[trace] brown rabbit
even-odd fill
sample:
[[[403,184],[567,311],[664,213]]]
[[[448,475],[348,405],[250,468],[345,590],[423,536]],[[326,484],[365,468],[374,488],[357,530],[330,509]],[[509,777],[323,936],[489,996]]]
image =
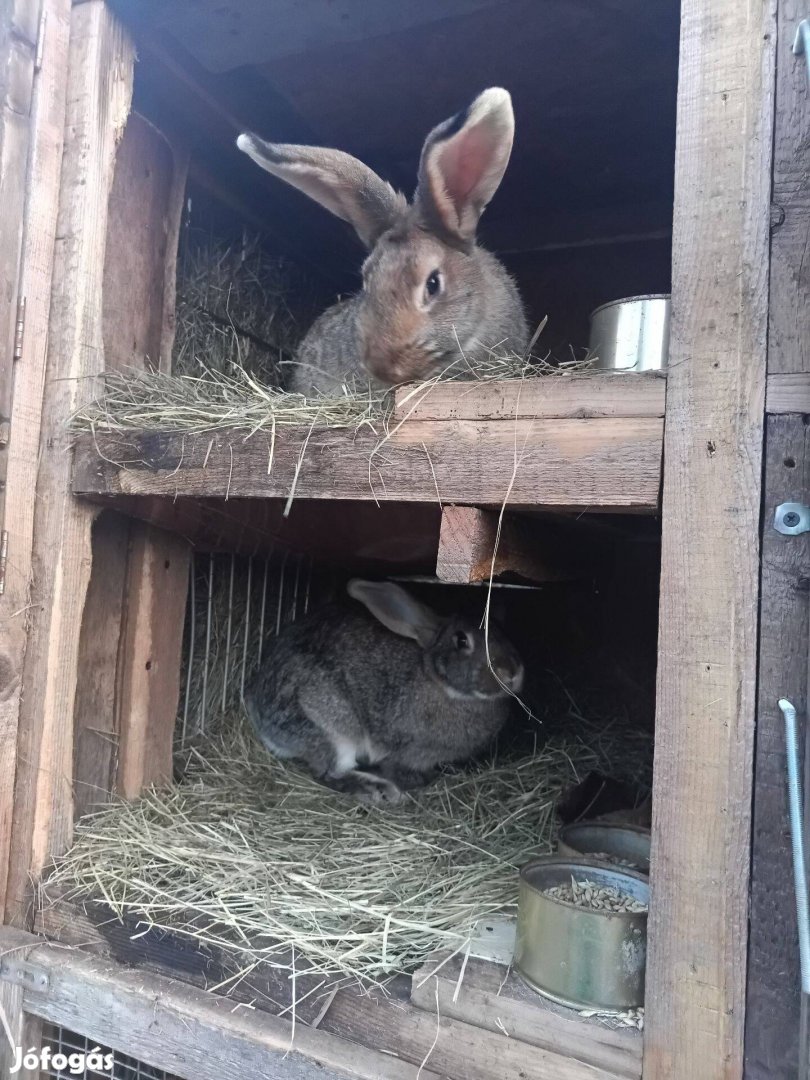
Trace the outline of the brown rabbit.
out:
[[[333,306],[317,319],[300,345],[289,389],[303,393],[336,393],[358,380],[384,386],[431,377],[454,365],[463,377],[465,363],[490,349],[525,350],[528,338],[526,318],[517,287],[499,260],[476,244],[476,230],[481,214],[499,186],[509,160],[514,135],[514,119],[509,92],[491,87],[480,94],[467,109],[438,125],[426,138],[419,165],[418,184],[412,203],[356,158],[338,150],[269,143],[252,134],[240,134],[236,144],[262,167],[303,192],[354,227],[369,253],[362,267],[363,287],[358,294]]]

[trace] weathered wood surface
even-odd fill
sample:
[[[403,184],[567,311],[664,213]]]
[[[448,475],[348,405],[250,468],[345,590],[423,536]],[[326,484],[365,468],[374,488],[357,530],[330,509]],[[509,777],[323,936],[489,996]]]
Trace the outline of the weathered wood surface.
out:
[[[776,702],[786,696],[796,707],[802,737],[807,731],[809,618],[810,614],[810,536],[784,536],[773,529],[774,508],[784,501],[810,502],[810,429],[799,416],[780,416],[767,420],[763,525],[758,707],[751,882],[751,917],[745,1063],[745,1080],[793,1080],[799,1073],[800,976],[798,958],[798,938],[788,816],[784,722]]]
[[[808,221],[810,217],[810,170],[807,165],[810,148],[810,112],[806,57],[793,56],[792,47],[799,22],[810,15],[805,0],[778,0],[778,49],[773,151],[773,183],[772,200],[776,214],[771,245],[770,333],[768,347],[768,373],[810,372],[810,305],[806,302],[810,289],[810,260],[808,256]]]
[[[329,999],[330,992],[322,977],[309,975],[301,959],[297,956],[297,976],[294,988],[285,966],[259,965],[247,973],[241,971],[239,961],[214,945],[205,944],[146,925],[136,914],[126,914],[122,919],[103,901],[80,901],[46,881],[36,917],[35,930],[51,940],[70,946],[90,950],[93,954],[155,974],[178,979],[204,990],[215,988],[234,1002],[248,1005],[269,1013],[289,1017],[295,992],[297,1022],[315,1025]],[[282,965],[291,959],[289,952],[280,956]]]
[[[134,798],[144,784],[165,782],[171,776],[171,745],[179,691],[180,662],[190,554],[188,545],[175,536],[142,524],[101,522],[94,525],[90,584],[83,612],[78,668],[93,674],[79,680],[74,710],[77,813],[119,791]],[[169,368],[173,343],[177,232],[181,215],[187,163],[184,155],[176,155],[162,134],[136,113],[128,118],[117,153],[110,194],[101,293],[101,329],[105,370]],[[106,779],[106,793],[99,785]]]
[[[653,511],[657,508],[661,466],[662,420],[654,418],[588,420],[407,422],[392,430],[388,439],[366,429],[279,428],[273,446],[269,432],[254,433],[249,439],[240,431],[202,435],[149,433],[83,434],[77,438],[73,490],[78,495],[167,495],[171,497],[266,498],[315,498],[498,505],[508,496],[510,505],[537,505],[585,510]]]
[[[129,586],[126,599],[120,688],[122,724],[119,762],[116,791],[128,798],[136,798],[146,786],[170,782],[172,775],[172,746],[180,689],[183,634],[188,590],[189,548],[184,540],[148,526],[137,526],[132,537],[128,574]]]
[[[39,68],[35,75],[31,109],[31,132],[26,205],[19,292],[26,296],[26,325],[21,358],[15,366],[9,428],[8,459],[4,466],[5,496],[3,527],[9,535],[9,555],[6,566],[5,592],[0,599],[0,911],[4,910],[12,821],[12,805],[17,755],[17,738],[24,652],[27,639],[35,500],[31,497],[36,481],[51,294],[51,287],[64,126],[70,6],[69,0],[45,0]],[[29,3],[29,29],[36,21],[35,4]],[[5,298],[16,308],[16,294]],[[10,353],[5,352],[5,364],[10,365]]]
[[[441,1029],[434,1053],[427,1061],[427,1069],[458,1080],[500,1080],[504,1075],[549,1080],[620,1080],[640,1076],[640,1036],[635,1032],[609,1030],[572,1016],[564,1010],[552,1011],[497,964],[470,960],[467,966],[462,994],[453,1002],[459,965],[446,964],[439,985]],[[235,963],[213,946],[202,946],[145,926],[131,915],[121,923],[103,903],[80,905],[51,886],[37,917],[37,930],[61,944],[80,947],[143,972],[179,978],[201,988],[222,986],[230,1001],[252,1004],[256,1010],[289,1016],[291,988],[284,971],[267,966],[234,980]],[[437,1021],[434,980],[417,988],[419,976],[413,977],[413,1003],[406,987],[394,986],[388,999],[377,993],[350,988],[333,994],[317,993],[322,979],[300,970],[297,980],[297,1023],[310,1024],[363,1047],[373,1047],[419,1066],[436,1040]]]
[[[101,285],[106,237],[107,205],[113,177],[115,153],[129,111],[134,57],[130,41],[101,0],[91,0],[72,8],[64,154],[62,164],[50,321],[47,330],[47,368],[37,480],[23,494],[34,503],[29,627],[23,672],[7,908],[7,917],[23,923],[29,916],[30,877],[70,841],[73,815],[73,711],[76,686],[79,630],[90,570],[90,532],[94,509],[73,499],[70,490],[69,434],[64,420],[93,393],[93,379],[104,363],[101,324]]]
[[[743,1075],[751,808],[756,691],[760,495],[767,335],[771,152],[776,4],[763,0],[741,7],[726,0],[683,0],[673,250],[672,317],[666,415],[663,527],[650,914],[644,1053],[644,1080],[731,1080]]]
[[[119,760],[120,738],[119,661],[122,637],[122,611],[126,587],[131,523],[115,513],[102,513],[93,524],[91,553],[92,568],[82,620],[79,641],[81,676],[77,684],[74,709],[74,812],[77,819],[94,806],[108,801],[110,792],[114,790]]]
[[[162,976],[129,969],[81,951],[45,944],[31,936],[32,947],[25,959],[33,981],[23,992],[23,1006],[29,1012],[49,1022],[80,1032],[95,1042],[121,1050],[143,1062],[189,1080],[218,1080],[232,1076],[260,1076],[271,1080],[327,1080],[344,1076],[373,1080],[416,1080],[419,1067],[303,1024],[293,1027],[289,1022],[251,1008],[235,1008],[232,1001]],[[0,955],[10,943],[9,935],[17,932],[0,929]],[[47,976],[48,990],[38,990],[36,975]],[[437,1074],[426,1067],[419,1075],[426,1080],[436,1080]]]
[[[504,380],[481,382],[447,381],[431,384],[403,386],[395,391],[393,419],[434,420],[462,419],[477,420],[544,419],[584,419],[604,417],[662,417],[665,411],[666,379],[662,374],[596,372],[542,377],[524,380]]]
[[[528,988],[514,972],[500,965],[473,958],[456,957],[446,961],[446,954],[438,953],[413,974],[411,996],[412,1003],[435,1017],[438,997],[439,1015],[460,1021],[539,1047],[618,1076],[639,1080],[641,1076],[642,1034],[638,1031],[625,1028],[613,1029],[596,1020],[581,1018],[571,1010],[556,1006]]]
[[[802,413],[810,414],[810,371],[802,372],[769,374],[767,379],[766,410],[769,414]],[[772,313],[772,319],[778,319],[781,314],[778,309]],[[810,296],[810,281],[805,286],[806,292]],[[796,362],[801,362],[798,357]]]
[[[433,1011],[371,996],[362,1005],[351,992],[340,991],[320,1022],[319,1031],[331,1031],[350,1041],[376,1047],[390,1055],[412,1061],[415,1066],[426,1060],[426,1069],[453,1080],[500,1080],[507,1077],[528,1080],[620,1080],[620,1074],[577,1060],[565,1051],[559,1053],[509,1037],[499,1029],[487,1030],[443,1016],[434,1006]]]
[[[533,529],[517,515],[504,515],[498,537],[499,513],[466,506],[445,506],[443,510],[436,563],[436,576],[441,581],[458,584],[478,583],[507,574],[538,582],[560,580],[572,576],[570,560],[559,544],[555,545],[544,538],[541,530]]]

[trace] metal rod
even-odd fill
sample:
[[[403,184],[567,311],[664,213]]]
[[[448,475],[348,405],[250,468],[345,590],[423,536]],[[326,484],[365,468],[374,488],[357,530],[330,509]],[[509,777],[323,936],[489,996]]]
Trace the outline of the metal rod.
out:
[[[279,589],[277,602],[276,625],[276,635],[278,635],[281,629],[283,613],[283,605],[284,585],[286,573],[286,566],[289,554],[289,551],[285,551],[281,564],[279,576]]]
[[[228,679],[229,673],[232,636],[232,622],[235,572],[235,555],[231,553],[230,562],[229,596],[228,607],[223,684],[222,689],[221,712],[225,713],[227,705]]]
[[[807,886],[799,761],[799,751],[795,708],[787,699],[780,699],[778,703],[784,717],[786,741],[788,787],[794,878],[798,926],[802,992],[810,995],[810,916],[808,912],[808,891]]]
[[[806,60],[807,68],[808,81],[810,81],[810,20],[806,19],[799,23],[793,45],[793,51],[794,55],[799,56],[804,55]]]
[[[246,677],[247,660],[249,640],[250,616],[252,585],[253,555],[248,560],[248,570],[246,592],[246,598],[245,619],[243,639],[243,651],[241,672],[240,693],[240,701],[244,702],[244,692]]]
[[[194,658],[196,627],[196,590],[195,586],[196,570],[196,557],[192,555],[189,588],[189,643],[184,701],[181,735],[181,746],[185,746],[187,735],[188,716],[190,700],[190,691]]]
[[[208,672],[209,667],[212,624],[214,567],[214,556],[212,552],[209,558],[209,571],[206,624],[206,638],[204,660],[202,695],[199,722],[199,732],[205,732],[205,725],[207,702]]]
[[[266,606],[267,596],[268,573],[270,557],[269,555],[265,557],[264,566],[262,588],[262,594],[260,612],[259,635],[258,645],[257,666],[261,665],[263,649],[263,644],[265,629]]]
[[[296,621],[298,612],[298,601],[301,570],[303,555],[299,554],[296,560],[296,566],[294,578],[292,604],[292,616],[291,621]]]

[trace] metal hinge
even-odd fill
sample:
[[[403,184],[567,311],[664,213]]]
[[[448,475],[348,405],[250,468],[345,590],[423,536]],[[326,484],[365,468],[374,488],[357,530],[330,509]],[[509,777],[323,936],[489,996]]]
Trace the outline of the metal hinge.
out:
[[[25,297],[20,297],[17,305],[13,357],[14,362],[22,359],[26,316],[26,301]]]
[[[0,964],[0,981],[19,986],[31,990],[42,992],[49,990],[50,982],[48,974],[40,968],[28,962],[24,959],[16,959],[12,956],[4,959]]]
[[[776,507],[773,526],[776,531],[785,535],[799,535],[810,531],[810,507],[800,503],[786,502]]]

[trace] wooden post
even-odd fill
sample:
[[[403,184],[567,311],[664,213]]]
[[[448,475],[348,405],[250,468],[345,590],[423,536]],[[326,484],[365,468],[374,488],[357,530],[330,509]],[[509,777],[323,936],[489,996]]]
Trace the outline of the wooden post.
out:
[[[684,0],[682,11],[673,255],[672,324],[666,413],[662,559],[649,951],[647,972],[644,1080],[734,1080],[742,1076],[756,676],[760,497],[767,330],[771,155],[775,34],[774,0],[756,0],[742,7],[730,0]]]
[[[34,76],[25,206],[19,221],[24,224],[19,285],[10,295],[4,291],[4,313],[15,316],[18,296],[25,297],[25,328],[19,358],[11,371],[11,351],[4,352],[10,401],[7,449],[0,451],[9,458],[4,464],[5,494],[2,529],[9,535],[4,592],[0,598],[0,912],[4,909],[12,823],[12,810],[23,663],[31,606],[30,590],[36,481],[50,309],[52,277],[64,128],[71,0],[43,0],[40,28],[39,63]],[[3,237],[14,232],[9,226],[16,216],[3,193]],[[9,349],[8,336],[4,330],[1,338],[4,351]]]
[[[758,709],[752,855],[751,918],[745,1054],[746,1080],[792,1080],[806,1077],[807,1046],[800,1048],[800,984],[798,940],[787,803],[784,722],[776,702],[784,695],[796,706],[801,733],[808,735],[808,649],[810,645],[810,535],[784,536],[773,529],[775,507],[786,501],[810,504],[810,430],[805,413],[810,412],[810,261],[807,257],[808,214],[810,210],[810,171],[806,160],[810,139],[810,110],[805,57],[793,57],[791,49],[798,23],[809,12],[796,0],[779,0],[779,14],[774,153],[768,356],[768,413],[767,423],[764,482]]]
[[[176,718],[190,553],[188,543],[149,525],[105,515],[94,524],[93,565],[83,617],[78,663],[82,675],[75,699],[75,809],[77,816],[117,791],[134,798],[146,784],[164,782],[171,778],[173,730]],[[135,112],[129,118],[118,150],[110,195],[101,310],[105,370],[170,369],[174,332],[174,306],[177,248],[188,161],[185,151],[171,146],[161,132]]]
[[[133,45],[102,0],[90,0],[72,8],[66,121],[47,354],[47,374],[35,496],[29,631],[23,673],[6,918],[23,924],[28,916],[31,874],[36,876],[51,855],[64,849],[71,836],[73,813],[73,711],[76,688],[79,633],[90,569],[92,509],[70,495],[70,434],[64,421],[98,388],[92,378],[103,369],[101,290],[107,234],[107,213],[117,147],[129,112],[134,60]],[[24,493],[31,500],[32,487]]]

